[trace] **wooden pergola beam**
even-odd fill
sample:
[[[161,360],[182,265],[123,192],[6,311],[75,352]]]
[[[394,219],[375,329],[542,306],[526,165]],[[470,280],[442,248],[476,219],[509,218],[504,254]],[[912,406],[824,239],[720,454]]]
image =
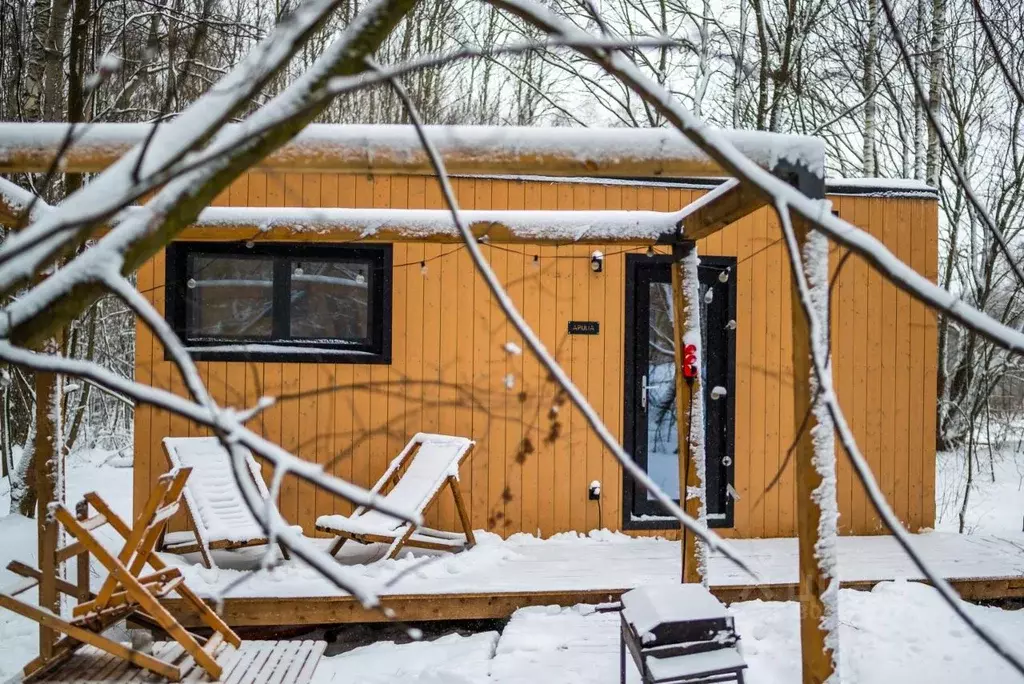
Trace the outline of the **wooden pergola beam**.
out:
[[[448,209],[276,208],[210,207],[202,211],[196,222],[184,229],[176,240],[217,241],[275,240],[305,242],[410,242],[461,243],[462,239]],[[477,239],[498,243],[545,244],[602,244],[613,243],[647,245],[674,240],[679,213],[674,212],[603,210],[586,211],[500,210],[465,210],[460,214]]]
[[[695,341],[697,374],[688,380],[685,376],[687,332],[700,329],[699,283],[687,282],[687,278],[698,278],[694,242],[673,244],[673,262],[671,268],[671,280],[673,319],[673,346],[675,370],[674,377],[679,467],[679,487],[681,504],[690,518],[700,521],[700,508],[705,502],[705,485],[699,474],[698,461],[705,458],[703,435],[693,438],[694,423],[702,430],[704,425],[702,404],[703,389],[701,368],[702,340]],[[700,561],[697,537],[684,528],[681,533],[682,555],[682,583],[700,583],[706,581]],[[695,489],[702,492],[699,498],[691,498],[690,493]],[[689,258],[695,260],[689,266],[686,262]],[[698,412],[695,417],[695,404]]]
[[[657,243],[692,242],[712,234],[764,205],[756,196],[730,180],[677,212],[634,210],[551,211],[543,210],[463,210],[462,216],[478,240],[515,244],[623,244],[648,245]],[[178,240],[201,241],[292,241],[296,242],[353,241],[387,243],[417,242],[462,243],[448,209],[348,208],[253,207],[208,207],[202,211],[197,220],[176,236]],[[7,196],[0,191],[0,225],[13,225],[26,204],[23,197]]]
[[[692,203],[683,212],[686,216],[679,222],[683,240],[694,242],[709,236],[768,204],[763,194],[752,189],[749,185],[730,180]]]
[[[486,175],[515,173],[522,175],[638,178],[723,176],[722,168],[676,131],[669,129],[498,127],[483,126],[428,126],[426,131],[443,156],[449,173]],[[434,175],[433,169],[412,126],[389,125],[312,124],[292,140],[256,163],[252,170],[301,173],[316,172]],[[0,123],[0,173],[48,171],[67,133],[67,125],[52,123]],[[61,170],[68,173],[101,171],[146,138],[150,124],[98,124],[86,126],[62,159]],[[781,148],[796,158],[817,159],[825,156],[822,142],[812,137],[774,133],[724,130],[720,133],[751,159],[765,168],[773,168]]]

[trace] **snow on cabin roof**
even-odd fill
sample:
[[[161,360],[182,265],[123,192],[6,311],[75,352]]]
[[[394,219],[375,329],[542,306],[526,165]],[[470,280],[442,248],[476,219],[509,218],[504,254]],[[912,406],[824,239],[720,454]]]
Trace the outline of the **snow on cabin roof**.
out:
[[[587,177],[524,175],[505,174],[453,174],[453,177],[476,178],[512,181],[522,181],[596,185],[675,188],[698,190],[709,190],[729,181],[724,177],[697,177],[656,179],[642,178],[616,178],[595,176]],[[845,195],[916,198],[937,198],[937,189],[915,179],[885,178],[850,178],[834,177],[825,179],[827,195]]]
[[[928,198],[937,198],[938,192],[936,188],[918,180],[901,178],[849,178],[838,177],[826,179],[826,193],[833,195],[850,195],[879,197]]]
[[[444,157],[451,159],[451,173],[472,173],[504,167],[525,172],[586,175],[643,176],[714,175],[719,167],[679,132],[668,128],[607,128],[480,126],[427,126],[427,132]],[[429,162],[411,125],[311,124],[261,164],[261,168],[278,167],[305,170],[361,170],[367,167],[382,172],[428,172]],[[818,138],[758,131],[720,130],[721,135],[759,165],[770,169],[783,161],[820,176],[824,173],[824,143]],[[0,171],[46,170],[68,131],[66,123],[0,123]],[[98,123],[80,127],[82,132],[66,154],[66,171],[93,171],[106,165],[145,138],[151,124]]]

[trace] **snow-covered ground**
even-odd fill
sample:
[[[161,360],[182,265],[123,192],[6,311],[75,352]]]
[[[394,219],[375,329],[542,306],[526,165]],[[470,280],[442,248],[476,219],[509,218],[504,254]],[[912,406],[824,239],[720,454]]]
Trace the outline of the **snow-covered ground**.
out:
[[[1024,454],[1015,458],[1013,452],[1007,451],[996,454],[996,458],[990,463],[986,451],[982,448],[980,462],[976,465],[974,475],[975,485],[971,491],[965,518],[964,531],[970,534],[978,533],[997,534],[1024,531]],[[966,466],[963,457],[942,451],[937,457],[936,500],[936,530],[957,532],[959,528],[959,516],[966,479]]]
[[[516,612],[500,635],[493,631],[467,636],[449,635],[429,643],[377,643],[321,660],[314,684],[467,684],[479,682],[498,684],[537,684],[556,681],[562,684],[612,684],[619,681],[618,614],[595,612],[591,606],[528,608]],[[869,593],[843,589],[840,594],[842,672],[844,682],[920,684],[1015,681],[1013,671],[954,619],[933,588],[913,583],[886,581]],[[797,603],[750,601],[731,605],[748,668],[747,681],[751,684],[789,684],[800,681]],[[970,605],[972,616],[1024,650],[1024,613]],[[629,664],[630,682],[639,682],[639,676]]]
[[[324,658],[316,673],[317,684],[334,683],[398,684],[537,683],[553,681],[586,684],[618,681],[617,614],[597,613],[589,606],[571,608],[531,608],[518,611],[502,629],[461,635],[454,633],[418,643],[380,641]],[[840,591],[843,681],[857,683],[1014,681],[1009,669],[976,639],[945,607],[934,590],[922,585],[897,581],[881,583],[872,592]],[[747,680],[753,684],[778,684],[799,681],[798,605],[793,602],[750,601],[732,604],[749,669]],[[967,514],[968,529],[974,533],[1003,534],[1019,531],[1024,508],[1020,469],[1010,460],[995,463],[996,483],[989,482],[989,469],[983,468]],[[122,514],[130,514],[132,485],[131,469],[104,464],[107,455],[95,452],[73,456],[67,472],[68,500],[75,501],[86,491],[97,490]],[[0,610],[0,681],[5,680],[36,653],[36,630],[34,624]],[[16,515],[0,516],[0,568],[14,558],[35,564],[35,522]],[[969,610],[1004,639],[1024,651],[1024,612],[970,605]],[[942,506],[959,477],[950,458],[941,458],[937,486],[941,519],[937,526],[944,532],[956,531],[956,507]],[[504,554],[515,553],[514,546],[494,542],[481,556],[482,562],[500,562]],[[389,575],[393,563],[413,562],[409,559],[379,564],[379,571]],[[0,569],[0,587],[12,583],[14,576]],[[447,571],[443,561],[426,568]],[[0,494],[0,511],[7,511],[7,502]]]

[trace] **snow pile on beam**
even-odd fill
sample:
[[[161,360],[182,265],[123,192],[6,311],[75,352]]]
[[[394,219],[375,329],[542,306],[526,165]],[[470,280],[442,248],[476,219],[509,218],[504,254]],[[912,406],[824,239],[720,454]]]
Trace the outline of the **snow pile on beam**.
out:
[[[427,133],[445,158],[450,173],[495,172],[499,168],[518,173],[546,173],[550,175],[674,176],[721,175],[719,166],[678,132],[670,129],[586,128],[550,128],[499,126],[427,126]],[[260,162],[259,168],[285,167],[299,171],[359,171],[428,173],[432,170],[413,127],[398,125],[311,124],[292,141]],[[754,131],[722,130],[718,132],[758,165],[770,169],[782,162],[801,167],[819,176],[824,174],[824,142],[814,137]],[[67,125],[57,123],[1,123],[0,128],[0,170],[46,170],[67,132]],[[145,139],[151,124],[106,124],[84,126],[66,155],[65,170],[96,170],[109,164]]]
[[[826,178],[826,193],[832,195],[846,195],[899,198],[936,198],[938,194],[937,189],[920,180],[900,178],[840,178]]]
[[[390,208],[303,208],[209,207],[202,212],[194,226],[198,228],[249,230],[267,233],[279,228],[290,233],[341,234],[356,239],[373,239],[446,237],[460,239],[449,210],[394,209]],[[496,239],[512,237],[526,241],[566,241],[625,239],[651,241],[675,230],[680,216],[674,212],[624,211],[467,210],[462,212],[462,217],[478,237],[488,235]]]
[[[811,494],[814,502],[820,509],[815,550],[819,571],[829,581],[821,595],[824,612],[821,618],[821,628],[826,632],[825,643],[833,658],[831,682],[840,682],[839,643],[839,597],[838,554],[837,546],[839,509],[838,511],[834,426],[827,403],[820,395],[822,384],[831,384],[831,361],[824,370],[828,376],[824,381],[813,372],[809,376],[809,394],[815,421],[811,434],[813,445],[812,464],[820,478],[820,483]],[[828,239],[819,231],[810,231],[807,236],[802,255],[812,305],[819,320],[826,320],[829,310],[829,298]],[[829,359],[829,342],[827,329],[820,325],[811,331],[814,356]]]

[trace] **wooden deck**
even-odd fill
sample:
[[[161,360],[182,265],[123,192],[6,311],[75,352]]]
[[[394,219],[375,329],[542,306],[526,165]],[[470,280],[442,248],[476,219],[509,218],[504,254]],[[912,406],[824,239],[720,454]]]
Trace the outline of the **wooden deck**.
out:
[[[223,646],[217,652],[219,661],[224,648],[232,651],[224,655],[224,673],[219,681],[229,684],[248,684],[255,681],[264,684],[304,684],[310,681],[326,645],[323,641],[244,641],[241,648],[236,650]],[[165,680],[91,646],[84,646],[62,665],[31,680],[42,683],[136,683]],[[153,654],[169,661],[187,657],[177,642],[157,642],[153,644]],[[182,682],[205,682],[209,680],[204,671],[188,658],[191,664],[182,677]]]
[[[635,585],[679,581],[680,544],[656,539],[619,540],[610,541],[556,540],[500,543],[487,542],[459,556],[445,556],[417,571],[408,572],[395,585],[379,590],[395,618],[403,621],[502,618],[525,606],[608,602]],[[349,596],[334,590],[304,567],[284,567],[280,575],[254,576],[225,600],[223,616],[232,626],[309,625],[383,621],[380,611],[367,611]],[[915,546],[930,565],[948,579],[966,600],[1024,598],[1024,534],[997,537],[935,533],[915,536]],[[795,538],[764,540],[737,540],[732,543],[758,575],[752,579],[721,556],[713,556],[710,562],[712,591],[724,601],[795,599],[797,591],[797,550]],[[899,579],[920,581],[920,574],[890,537],[841,537],[839,546],[841,586],[866,590],[881,581]],[[361,568],[381,586],[393,575],[387,561]],[[180,604],[168,602],[186,625],[196,623]],[[238,577],[237,571],[221,570],[217,587]],[[362,562],[371,561],[376,550],[362,550]],[[198,573],[189,583],[203,592]],[[345,558],[357,570],[357,555]],[[409,566],[398,561],[394,573]]]

